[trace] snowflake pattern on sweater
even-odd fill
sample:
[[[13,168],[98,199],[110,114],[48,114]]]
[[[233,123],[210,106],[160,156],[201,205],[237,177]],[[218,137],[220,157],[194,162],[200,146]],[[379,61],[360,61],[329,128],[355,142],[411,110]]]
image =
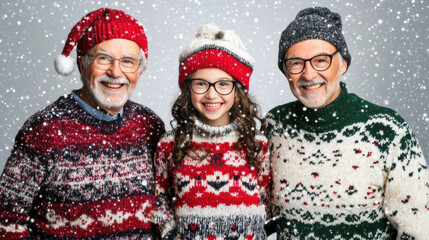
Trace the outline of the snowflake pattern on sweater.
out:
[[[415,137],[410,128],[400,116],[392,110],[374,105],[352,94],[348,94],[345,84],[341,82],[342,90],[340,96],[328,106],[318,110],[308,109],[298,101],[276,107],[267,114],[266,119],[273,174],[272,204],[273,214],[277,216],[277,239],[427,239],[429,235],[429,178],[426,162]]]
[[[180,164],[174,164],[172,155],[174,148],[174,135],[172,130],[162,138],[158,145],[155,161],[156,167],[156,193],[159,210],[155,218],[160,227],[162,239],[174,239],[179,235],[184,240],[204,239],[208,240],[225,239],[258,240],[267,238],[263,229],[266,215],[268,196],[267,191],[270,185],[270,169],[267,140],[262,134],[257,134],[256,138],[262,143],[262,149],[259,155],[259,168],[250,166],[247,162],[245,152],[236,150],[235,145],[238,139],[238,134],[235,123],[224,126],[215,127],[207,125],[196,118],[192,145],[197,149],[203,148],[208,151],[198,150],[193,153],[188,154]],[[207,157],[201,160],[194,154]]]
[[[96,119],[82,109],[73,97],[69,95],[58,100],[43,110],[30,117],[18,133],[13,150],[7,162],[0,180],[0,239],[149,239],[153,236],[149,213],[154,207],[154,186],[153,157],[158,140],[165,131],[162,120],[146,107],[129,101],[125,104],[123,114],[116,120],[109,122]]]

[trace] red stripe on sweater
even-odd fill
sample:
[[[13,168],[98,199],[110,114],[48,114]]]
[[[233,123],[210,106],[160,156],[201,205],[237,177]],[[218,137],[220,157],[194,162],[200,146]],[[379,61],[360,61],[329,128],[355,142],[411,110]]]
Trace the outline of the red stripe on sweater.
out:
[[[154,202],[153,197],[145,196],[133,196],[112,200],[107,200],[91,203],[77,203],[71,204],[55,203],[47,201],[39,202],[34,208],[36,212],[42,218],[36,218],[35,222],[45,233],[60,237],[69,237],[71,236],[80,238],[116,232],[128,231],[138,229],[151,229],[150,217],[150,213],[154,208],[150,203]],[[142,210],[142,217],[138,214]],[[91,232],[86,230],[91,228]]]
[[[85,149],[89,146],[97,146],[97,148],[106,150],[107,149],[116,148],[120,144],[121,148],[127,148],[135,145],[135,142],[138,142],[140,138],[148,135],[150,130],[142,126],[142,121],[135,121],[131,120],[126,122],[126,125],[114,134],[106,134],[102,132],[97,128],[88,124],[85,124],[76,119],[71,119],[66,118],[62,119],[56,119],[45,122],[36,128],[29,132],[26,136],[25,142],[31,142],[37,149],[39,154],[54,146],[59,149],[70,146],[79,145],[80,149]],[[156,121],[150,121],[146,119],[148,125],[152,124],[156,125]],[[68,133],[74,133],[72,136]],[[133,129],[133,131],[129,131],[129,129]]]

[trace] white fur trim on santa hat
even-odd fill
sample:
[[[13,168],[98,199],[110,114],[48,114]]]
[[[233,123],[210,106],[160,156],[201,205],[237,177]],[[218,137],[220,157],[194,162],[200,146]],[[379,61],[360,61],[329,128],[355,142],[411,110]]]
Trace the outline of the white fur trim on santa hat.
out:
[[[69,75],[73,72],[74,68],[74,60],[71,56],[67,57],[62,54],[61,54],[57,56],[54,62],[55,68],[58,73],[64,76],[68,76]]]

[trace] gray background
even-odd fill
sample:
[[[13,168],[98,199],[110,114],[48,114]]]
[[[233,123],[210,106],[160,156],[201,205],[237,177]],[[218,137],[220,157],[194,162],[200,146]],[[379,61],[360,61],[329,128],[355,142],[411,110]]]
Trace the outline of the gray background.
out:
[[[178,56],[182,49],[193,39],[197,29],[202,23],[214,23],[222,28],[236,31],[247,47],[248,52],[257,60],[250,84],[250,93],[256,97],[264,113],[274,106],[294,100],[286,80],[277,67],[277,52],[280,33],[301,9],[312,6],[326,6],[342,15],[344,34],[352,56],[352,64],[343,79],[347,84],[349,90],[374,103],[392,108],[407,120],[416,134],[426,159],[429,160],[428,62],[429,50],[429,3],[422,0],[334,1],[291,1],[287,0],[269,1],[240,1],[228,0],[206,1],[199,0],[171,1],[159,0],[122,2],[110,0],[106,1],[27,0],[9,1],[2,0],[0,11],[0,128],[3,134],[0,138],[0,170],[2,170],[13,145],[14,137],[26,119],[32,114],[74,89],[80,88],[81,84],[77,69],[71,76],[63,77],[56,73],[53,64],[54,57],[61,53],[65,40],[72,26],[88,12],[103,7],[109,7],[123,10],[136,18],[144,25],[149,41],[149,58],[148,69],[141,77],[132,99],[153,109],[165,122],[169,129],[171,105],[178,93]],[[71,55],[76,55],[75,49]]]
[[[255,69],[251,79],[250,92],[257,100],[265,113],[274,106],[294,100],[286,80],[276,66],[279,34],[302,8],[313,6],[326,6],[342,15],[344,34],[352,56],[351,66],[343,79],[347,84],[349,90],[374,103],[394,109],[405,118],[416,134],[425,156],[429,161],[428,110],[428,63],[429,47],[428,28],[429,4],[422,0],[403,0],[305,1],[278,0],[274,1],[245,1],[223,0],[209,1],[197,0],[175,1],[109,1],[22,0],[16,1],[2,0],[0,12],[0,128],[3,134],[0,138],[0,170],[2,170],[13,145],[14,137],[26,119],[32,114],[74,89],[81,87],[78,71],[67,77],[60,76],[54,71],[53,62],[56,55],[60,54],[67,36],[73,25],[87,13],[101,7],[109,7],[123,10],[136,18],[144,25],[149,41],[149,57],[148,70],[144,72],[131,99],[148,106],[161,116],[169,129],[171,105],[178,93],[177,79],[179,52],[193,39],[199,24],[213,23],[224,29],[234,30],[242,39],[251,55],[256,59]]]

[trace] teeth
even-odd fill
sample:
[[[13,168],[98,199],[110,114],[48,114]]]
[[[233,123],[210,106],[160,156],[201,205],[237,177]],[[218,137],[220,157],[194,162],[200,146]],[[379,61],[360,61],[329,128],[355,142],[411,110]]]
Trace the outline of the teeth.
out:
[[[106,83],[104,83],[105,85],[111,88],[120,88],[121,86],[121,84]]]
[[[221,105],[221,103],[205,103],[205,106],[208,108],[219,108]]]
[[[306,89],[314,89],[318,88],[323,84],[315,84],[317,85],[305,86]]]

